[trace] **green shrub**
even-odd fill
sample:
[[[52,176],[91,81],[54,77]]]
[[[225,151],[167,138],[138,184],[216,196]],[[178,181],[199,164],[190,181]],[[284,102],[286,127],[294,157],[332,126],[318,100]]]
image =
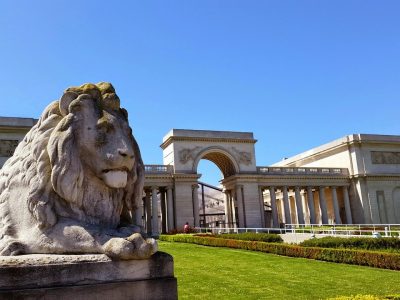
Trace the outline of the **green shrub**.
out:
[[[246,232],[248,233],[228,234],[217,234],[213,235],[207,234],[198,234],[195,236],[211,237],[227,239],[241,240],[254,241],[261,241],[266,242],[279,243],[283,242],[282,238],[278,235],[276,234],[258,233],[250,232]]]
[[[184,229],[175,229],[168,231],[170,232],[165,233],[163,233],[168,235],[185,234],[191,234],[199,232],[195,229],[196,228],[190,227],[189,228],[187,232],[184,232]]]
[[[339,263],[343,263],[361,265],[387,269],[400,270],[400,254],[396,253],[382,252],[375,252],[363,250],[338,249],[311,247],[305,247],[294,245],[290,245],[279,243],[271,243],[252,241],[225,239],[207,236],[177,235],[161,235],[159,240],[173,242],[180,242],[191,243],[208,246],[234,248],[264,252],[293,257],[299,257],[319,260]]]
[[[357,237],[351,238],[328,237],[321,238],[306,240],[299,245],[306,247],[312,247],[335,248],[350,248],[355,249],[378,250],[385,250],[400,251],[400,239],[391,237],[392,238],[371,238]]]

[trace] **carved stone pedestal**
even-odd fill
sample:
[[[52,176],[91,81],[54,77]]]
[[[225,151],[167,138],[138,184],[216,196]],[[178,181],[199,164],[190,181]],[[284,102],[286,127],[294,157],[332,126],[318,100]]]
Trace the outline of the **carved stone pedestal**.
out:
[[[0,299],[35,299],[58,300],[67,299],[71,300],[111,299],[115,300],[124,299],[177,299],[177,282],[173,272],[173,258],[169,254],[158,252],[149,259],[145,260],[113,261],[105,255],[27,255],[8,257],[0,256]]]

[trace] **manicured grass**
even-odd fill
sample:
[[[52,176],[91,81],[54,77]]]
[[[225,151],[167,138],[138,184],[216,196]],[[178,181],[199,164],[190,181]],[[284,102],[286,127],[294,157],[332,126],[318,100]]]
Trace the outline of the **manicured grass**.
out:
[[[179,299],[323,299],[343,295],[368,294],[381,295],[400,294],[400,272],[373,268],[324,262],[299,258],[285,257],[257,252],[224,248],[215,248],[183,243],[173,243],[159,241],[160,249],[174,256],[175,274],[178,280],[178,287]]]

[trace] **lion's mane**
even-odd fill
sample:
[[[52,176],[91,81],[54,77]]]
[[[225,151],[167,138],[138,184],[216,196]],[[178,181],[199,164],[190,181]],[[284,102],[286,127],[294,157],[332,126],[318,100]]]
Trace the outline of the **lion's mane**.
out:
[[[45,109],[37,123],[27,134],[24,139],[18,146],[13,156],[8,160],[0,171],[0,217],[3,223],[0,229],[0,238],[5,235],[12,235],[15,230],[9,214],[13,201],[25,201],[32,219],[43,229],[53,226],[57,221],[59,217],[72,217],[82,222],[115,228],[122,223],[132,223],[133,212],[138,206],[141,200],[144,181],[144,167],[138,146],[131,133],[129,138],[132,143],[135,154],[135,166],[128,174],[128,180],[125,188],[110,188],[105,185],[101,187],[101,191],[94,187],[91,181],[91,177],[85,176],[85,171],[82,165],[78,149],[77,131],[81,130],[74,120],[75,116],[72,107],[78,105],[82,95],[95,99],[97,111],[101,115],[103,111],[109,111],[127,121],[128,116],[126,110],[120,107],[120,101],[111,84],[107,83],[98,84],[88,84],[67,89],[64,94],[68,101],[54,101]],[[22,199],[12,199],[12,189],[26,187],[26,193],[21,195]],[[110,207],[108,215],[103,215],[102,210],[93,208],[105,206]]]

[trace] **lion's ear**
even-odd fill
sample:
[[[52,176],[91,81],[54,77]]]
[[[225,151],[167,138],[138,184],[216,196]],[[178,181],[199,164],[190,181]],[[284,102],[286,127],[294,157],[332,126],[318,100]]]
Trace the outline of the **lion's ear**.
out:
[[[62,116],[64,116],[68,115],[69,111],[69,106],[73,100],[74,100],[79,96],[76,92],[68,91],[69,90],[65,91],[59,102],[59,106]]]

